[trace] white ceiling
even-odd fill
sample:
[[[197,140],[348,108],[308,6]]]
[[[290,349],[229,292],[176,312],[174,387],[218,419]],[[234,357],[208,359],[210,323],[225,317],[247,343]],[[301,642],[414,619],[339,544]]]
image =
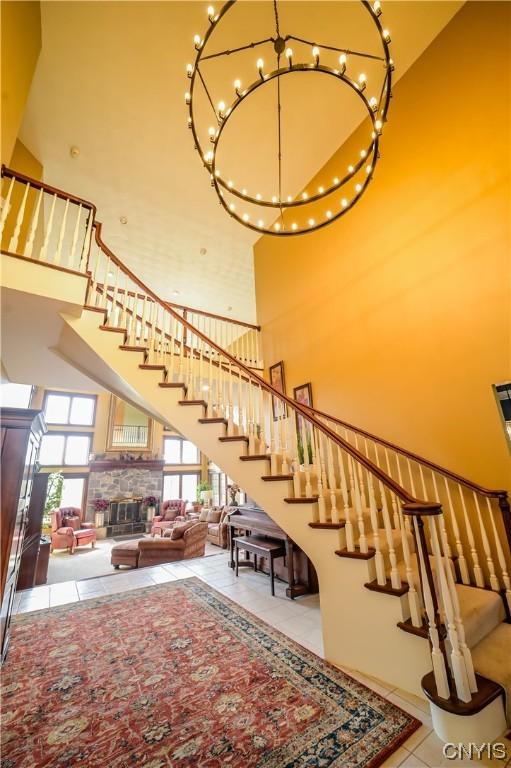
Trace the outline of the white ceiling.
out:
[[[184,65],[194,59],[193,35],[205,31],[207,2],[68,2],[42,2],[43,47],[35,75],[20,138],[43,163],[45,181],[96,202],[106,243],[161,295],[171,300],[250,321],[256,319],[252,246],[258,236],[230,219],[220,206],[206,174],[194,150],[183,95],[188,86]],[[295,104],[283,123],[284,149],[284,194],[297,194],[362,120],[364,113],[350,106],[354,103],[331,88],[330,78],[306,77],[283,79],[283,98]],[[232,127],[232,152],[219,151],[218,160],[225,164],[222,172],[250,190],[270,194],[274,191],[268,170],[276,152],[275,93],[269,90],[257,98]],[[337,2],[280,0],[281,31],[327,43],[378,52],[377,41],[360,2]],[[396,64],[396,79],[402,75],[464,3],[386,0],[382,19],[392,34],[392,54]],[[272,3],[244,1],[227,14],[224,28],[218,27],[215,50],[236,46],[274,33]],[[259,54],[270,63],[270,50],[250,52],[236,62],[233,56],[216,65],[209,82],[215,100],[230,101],[234,77],[251,78]],[[80,147],[79,157],[72,159],[69,147]],[[370,89],[373,71],[364,64]],[[123,226],[118,219],[124,215],[129,221]]]

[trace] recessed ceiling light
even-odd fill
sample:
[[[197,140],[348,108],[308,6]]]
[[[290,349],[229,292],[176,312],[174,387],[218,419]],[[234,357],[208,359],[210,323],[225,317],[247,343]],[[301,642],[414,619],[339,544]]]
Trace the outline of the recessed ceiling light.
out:
[[[70,153],[71,157],[75,158],[79,156],[80,152],[80,149],[76,146],[71,146],[70,149]]]
[[[207,254],[207,249],[204,247],[203,246],[200,250],[200,256],[201,254],[203,256]]]
[[[125,225],[126,223],[127,225],[128,220],[126,216],[120,216],[119,220],[121,224]]]
[[[227,311],[232,311],[233,307],[232,306],[228,306],[227,309]]]
[[[180,295],[180,291],[176,289],[172,291],[172,295],[176,296]]]

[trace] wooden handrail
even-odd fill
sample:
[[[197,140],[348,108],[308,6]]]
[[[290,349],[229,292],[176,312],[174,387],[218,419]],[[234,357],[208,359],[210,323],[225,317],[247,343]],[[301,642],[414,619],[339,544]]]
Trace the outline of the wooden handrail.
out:
[[[224,316],[188,306],[166,301],[166,304],[175,308],[184,310],[184,311],[227,322],[235,325],[239,325],[250,329],[260,331],[261,327],[258,325],[252,324],[244,321],[238,320]]]
[[[60,189],[47,184],[2,165],[1,168],[1,177],[13,178],[25,184],[29,184],[32,188],[44,190],[50,194],[55,195],[61,199],[68,200],[92,210],[94,220],[97,212],[96,206],[91,202],[68,193]]]
[[[461,485],[484,496],[492,498],[498,498],[507,497],[508,493],[506,490],[496,490],[488,489],[473,482],[437,464],[395,444],[383,438],[381,438],[369,432],[315,408],[304,406],[312,414],[329,420],[339,425],[388,448],[414,461],[423,465]]]
[[[172,315],[179,322],[232,364],[244,372],[247,377],[273,396],[285,403],[293,411],[297,411],[310,423],[350,455],[398,496],[403,502],[417,505],[417,509],[423,507],[427,510],[434,508],[441,509],[441,504],[434,502],[429,502],[418,499],[413,496],[363,454],[311,414],[306,407],[290,398],[276,389],[248,367],[238,360],[195,327],[175,311],[171,305],[164,301],[126,266],[121,261],[109,248],[101,238],[102,223],[96,221],[94,227],[96,243],[111,260],[135,283],[149,296]]]

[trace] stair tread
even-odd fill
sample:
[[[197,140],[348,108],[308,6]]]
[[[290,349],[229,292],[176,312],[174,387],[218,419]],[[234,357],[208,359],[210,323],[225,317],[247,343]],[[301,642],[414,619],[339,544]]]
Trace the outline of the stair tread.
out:
[[[233,436],[224,436],[219,438],[220,441],[225,442],[229,442],[244,441],[248,443],[250,439],[246,436],[239,435],[235,435]]]
[[[255,454],[251,455],[243,456],[238,457],[243,461],[251,461],[266,460],[270,460],[271,458],[269,455],[265,454]]]
[[[198,419],[199,423],[206,424],[213,424],[220,423],[226,425],[228,424],[228,420],[222,417],[203,417],[205,418],[200,418]]]
[[[318,497],[299,497],[285,498],[284,500],[286,503],[293,504],[317,503]]]
[[[284,480],[288,481],[293,479],[293,475],[291,474],[278,474],[274,475],[265,475],[260,478],[264,481],[284,481]]]
[[[500,684],[506,689],[507,695],[508,721],[511,719],[511,624],[502,623],[480,641],[472,650],[472,658],[476,672],[491,680]]]
[[[187,406],[194,405],[200,405],[204,407],[207,407],[207,403],[205,400],[201,399],[197,399],[193,400],[181,400],[179,401],[179,405]],[[202,422],[202,419],[198,420]]]
[[[163,388],[178,388],[180,387],[186,390],[186,386],[184,383],[164,382],[159,382],[158,386],[162,387]]]
[[[310,522],[309,527],[316,529],[338,530],[345,527],[345,521],[340,521],[339,523],[329,522]]]
[[[376,552],[373,548],[369,547],[367,553],[361,552],[357,547],[354,551],[350,551],[345,548],[340,550],[336,550],[335,554],[341,557],[355,559],[367,560],[373,558]]]

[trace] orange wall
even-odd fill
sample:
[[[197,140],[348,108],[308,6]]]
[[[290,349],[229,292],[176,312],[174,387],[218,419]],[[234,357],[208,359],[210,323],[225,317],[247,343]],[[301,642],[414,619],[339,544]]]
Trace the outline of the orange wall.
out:
[[[258,320],[263,329],[265,363],[269,365],[283,358],[289,394],[296,385],[311,380],[316,406],[418,452],[485,485],[510,487],[509,456],[491,385],[510,377],[510,144],[510,3],[468,2],[396,85],[374,180],[360,202],[343,219],[316,233],[288,239],[263,236],[255,246],[255,271]],[[316,186],[348,165],[363,144],[361,127],[317,175]]]

